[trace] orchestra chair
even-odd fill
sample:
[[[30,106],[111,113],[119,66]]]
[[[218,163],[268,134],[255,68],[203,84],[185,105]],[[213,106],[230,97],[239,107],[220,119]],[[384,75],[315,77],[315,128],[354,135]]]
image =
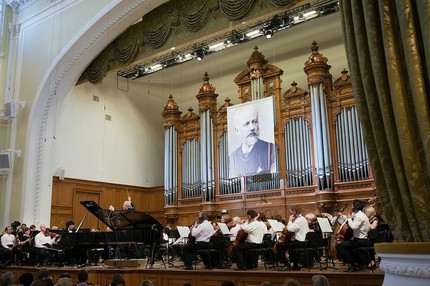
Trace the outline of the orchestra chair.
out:
[[[253,249],[249,249],[246,251],[245,260],[247,264],[247,268],[255,269],[258,268],[258,261],[260,257],[262,258],[264,263],[265,247],[265,241],[271,240],[271,234],[264,234],[263,239],[263,240],[260,247],[258,248]]]
[[[308,269],[309,273],[311,271],[310,270],[313,266],[317,256],[318,256],[318,252],[315,246],[318,239],[318,237],[317,239],[319,233],[315,232],[307,232],[304,247],[291,249],[288,251],[292,252],[296,252],[297,253],[297,257],[299,257],[299,263],[303,267],[309,268]],[[321,264],[320,267],[321,269]]]
[[[366,246],[354,248],[354,253],[356,256],[359,252],[367,254],[368,259],[368,263],[373,262],[371,267],[369,268],[372,270],[372,274],[377,266],[377,262],[378,262],[375,257],[375,253],[374,246],[375,243],[379,242],[379,233],[378,229],[371,229],[368,233]]]
[[[206,265],[206,268],[211,269],[218,267],[221,263],[222,256],[220,252],[220,248],[222,247],[223,243],[223,237],[221,236],[211,236],[209,244],[207,248],[199,249],[196,250],[197,256],[203,257],[207,257],[208,265]],[[196,259],[194,261],[194,267],[196,270],[196,267],[199,261],[200,260]]]
[[[329,262],[333,265],[333,269],[335,267],[334,260],[332,256],[330,255],[329,246],[330,241],[328,237],[329,236],[325,236],[320,232],[316,232],[315,235],[310,235],[310,238],[309,243],[311,247],[314,247],[314,261],[318,262],[319,264],[320,270],[327,270],[329,266]]]
[[[273,249],[276,242],[272,240],[271,234],[265,234],[263,238],[263,249],[262,258],[264,265],[264,269],[267,270],[267,265],[273,265],[269,268],[271,269],[278,269],[279,267],[279,263],[277,255],[273,252]]]

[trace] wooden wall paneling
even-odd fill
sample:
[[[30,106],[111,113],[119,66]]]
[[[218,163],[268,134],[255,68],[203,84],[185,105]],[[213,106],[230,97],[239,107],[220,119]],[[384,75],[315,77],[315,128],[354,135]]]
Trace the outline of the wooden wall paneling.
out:
[[[100,204],[101,191],[88,190],[80,189],[76,189],[74,196],[74,214],[73,219],[75,222],[77,228],[82,220],[81,228],[89,228],[93,227],[98,228],[101,230],[105,230],[105,225],[100,222],[100,220],[86,210],[86,208],[79,203],[82,201],[93,201],[98,204]]]
[[[87,211],[79,202],[82,200],[95,200],[102,208],[107,209],[111,203],[117,209],[121,209],[123,203],[127,198],[127,191],[128,189],[133,201],[137,200],[136,205],[138,210],[146,212],[150,214],[160,221],[163,225],[165,222],[163,210],[164,200],[163,201],[164,192],[162,187],[147,189],[149,188],[121,185],[101,182],[97,182],[75,179],[66,178],[61,181],[57,177],[53,177],[53,189],[51,205],[51,225],[57,225],[64,228],[67,220],[73,219],[77,227]],[[84,228],[88,228],[92,226],[99,227],[103,230],[107,228],[101,223],[91,214],[89,213],[82,226]],[[141,209],[140,202],[146,202],[149,209]]]

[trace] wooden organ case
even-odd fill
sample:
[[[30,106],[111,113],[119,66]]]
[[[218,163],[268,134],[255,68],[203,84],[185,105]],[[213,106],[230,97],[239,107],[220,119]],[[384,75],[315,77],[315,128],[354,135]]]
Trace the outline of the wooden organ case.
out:
[[[302,90],[294,81],[288,90],[282,94],[281,87],[283,70],[268,63],[256,46],[247,63],[248,68],[240,73],[234,80],[238,87],[240,103],[273,96],[274,108],[277,173],[228,178],[227,107],[232,105],[228,97],[219,109],[215,89],[209,82],[208,74],[204,74],[203,83],[196,97],[199,102],[199,114],[194,113],[191,107],[184,116],[171,95],[162,112],[165,128],[165,215],[168,223],[184,225],[196,221],[198,211],[205,211],[212,219],[219,215],[222,209],[227,209],[230,215],[244,217],[248,209],[264,212],[267,217],[277,214],[288,218],[288,206],[299,204],[305,212],[330,212],[333,207],[348,204],[353,200],[375,198],[375,188],[361,127],[355,105],[351,79],[346,70],[333,82],[329,71],[331,66],[327,64],[328,59],[320,54],[316,41],[311,46],[312,52],[304,66],[304,71],[307,76],[308,88]]]

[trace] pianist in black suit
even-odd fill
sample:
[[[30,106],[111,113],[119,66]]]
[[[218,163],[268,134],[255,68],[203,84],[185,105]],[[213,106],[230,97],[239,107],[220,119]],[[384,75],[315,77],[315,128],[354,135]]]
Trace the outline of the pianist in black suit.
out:
[[[66,222],[66,231],[69,233],[74,233],[76,231],[75,228],[75,222],[72,220],[70,220]]]
[[[85,266],[87,258],[87,252],[85,248],[81,247],[70,247],[67,249],[65,249],[65,257],[66,261],[63,262],[69,265],[75,265],[79,267]],[[68,220],[66,223],[66,227],[65,232],[72,235],[77,232],[76,228],[75,227],[75,222],[72,220]]]

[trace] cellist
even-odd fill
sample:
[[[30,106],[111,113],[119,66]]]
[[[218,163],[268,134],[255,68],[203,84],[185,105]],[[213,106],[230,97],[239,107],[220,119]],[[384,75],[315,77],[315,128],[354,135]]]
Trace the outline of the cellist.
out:
[[[296,205],[289,207],[289,217],[287,226],[285,227],[288,231],[288,233],[293,233],[292,237],[288,237],[284,240],[278,240],[278,243],[276,245],[276,251],[278,256],[278,260],[284,265],[280,267],[280,270],[286,270],[290,268],[288,264],[288,260],[286,256],[286,250],[289,250],[297,248],[303,248],[305,244],[306,235],[309,231],[309,227],[306,218],[301,215],[301,208]],[[296,253],[290,251],[290,261],[293,263],[292,270],[300,270],[299,261],[299,257],[297,257]]]
[[[235,260],[237,265],[237,270],[243,270],[255,268],[252,257],[246,256],[245,254],[247,250],[252,249],[261,248],[264,234],[267,232],[267,227],[265,223],[258,220],[258,213],[252,209],[247,211],[248,220],[243,224],[241,226],[242,231],[238,231],[237,237],[240,241],[240,237],[242,237],[241,232],[247,234],[245,241],[241,242],[237,245],[233,247],[232,256]],[[245,261],[245,257],[247,257],[247,261]]]
[[[183,258],[186,270],[192,270],[192,259],[191,254],[196,253],[198,249],[209,249],[210,238],[214,233],[214,229],[211,223],[207,220],[207,216],[204,212],[200,212],[198,221],[193,224],[190,230],[190,235],[195,238],[195,243],[191,243],[184,246],[183,251]],[[202,255],[202,259],[204,263],[206,268],[208,268],[210,264],[209,265],[208,257],[203,257]]]
[[[347,224],[352,229],[353,233],[353,238],[350,240],[346,240],[343,242],[336,245],[336,250],[343,262],[349,264],[349,268],[344,272],[355,272],[364,269],[367,265],[369,261],[367,255],[359,255],[355,258],[353,254],[355,248],[367,245],[367,237],[370,227],[369,219],[363,211],[364,207],[364,203],[359,200],[354,200],[352,204],[352,214],[348,215]]]

